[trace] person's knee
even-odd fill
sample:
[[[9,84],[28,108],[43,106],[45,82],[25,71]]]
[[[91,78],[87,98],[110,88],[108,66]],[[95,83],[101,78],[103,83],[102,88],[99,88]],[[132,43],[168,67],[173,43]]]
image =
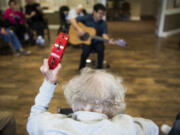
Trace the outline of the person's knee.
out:
[[[97,52],[104,52],[104,45],[102,44],[98,44],[96,48]]]
[[[84,48],[82,55],[83,56],[87,57],[89,55],[90,51],[91,50],[85,49]]]

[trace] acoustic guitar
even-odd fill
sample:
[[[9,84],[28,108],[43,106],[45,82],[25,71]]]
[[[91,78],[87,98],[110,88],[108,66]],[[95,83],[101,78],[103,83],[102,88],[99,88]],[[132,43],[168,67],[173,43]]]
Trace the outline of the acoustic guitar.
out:
[[[80,27],[86,32],[85,35],[84,35],[81,37],[78,36],[78,31],[74,28],[75,27],[71,25],[69,31],[69,42],[73,45],[81,45],[79,44],[90,45],[91,43],[91,39],[94,39],[99,40],[104,42],[108,42],[110,41],[99,36],[96,36],[96,30],[94,28],[83,25],[85,24],[79,23],[78,22],[79,27]],[[126,46],[126,42],[124,40],[120,39],[121,40],[115,40],[114,43],[115,44],[119,46],[123,46],[122,47]]]

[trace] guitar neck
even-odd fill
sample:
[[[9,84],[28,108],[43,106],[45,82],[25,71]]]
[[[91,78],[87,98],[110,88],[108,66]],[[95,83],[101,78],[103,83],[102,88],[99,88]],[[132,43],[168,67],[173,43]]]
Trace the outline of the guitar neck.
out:
[[[93,39],[99,40],[105,42],[109,42],[109,40],[101,37],[99,36],[91,36],[92,40]]]
[[[126,42],[125,41],[121,39],[122,40],[117,40],[113,41],[114,43],[112,44],[116,45],[121,46],[123,47],[126,46]],[[91,36],[91,39],[94,39],[99,40],[105,42],[109,42],[109,40],[101,37],[99,36]]]

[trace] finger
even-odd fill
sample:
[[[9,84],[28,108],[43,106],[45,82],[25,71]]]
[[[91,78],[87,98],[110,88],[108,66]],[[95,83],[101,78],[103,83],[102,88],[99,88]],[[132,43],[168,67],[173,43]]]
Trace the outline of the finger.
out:
[[[47,73],[49,69],[48,68],[46,63],[49,61],[46,59],[43,60],[43,64],[40,68],[40,70],[45,76],[46,71]]]
[[[48,73],[44,70],[44,66],[42,66],[41,65],[40,70],[45,77],[47,74]]]
[[[41,65],[40,70],[43,74],[43,66],[42,67]]]
[[[45,60],[44,58],[42,66],[41,65],[40,70],[43,74],[44,70]]]
[[[44,58],[43,63],[43,64],[47,64],[48,63],[48,59],[46,58]]]
[[[43,65],[44,69],[44,72],[48,72],[49,70],[49,66],[47,57],[46,59],[45,57]]]
[[[59,63],[55,69],[54,68],[54,73],[57,74],[58,74],[62,66],[60,63]]]

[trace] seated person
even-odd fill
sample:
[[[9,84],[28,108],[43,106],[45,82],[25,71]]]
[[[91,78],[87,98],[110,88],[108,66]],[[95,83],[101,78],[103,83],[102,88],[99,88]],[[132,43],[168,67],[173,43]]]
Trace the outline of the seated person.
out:
[[[172,127],[171,127],[168,125],[167,124],[163,124],[161,127],[161,131],[166,135],[180,135],[180,111],[176,117],[176,118],[175,122],[174,122]]]
[[[44,29],[47,28],[47,22],[44,20],[42,11],[40,5],[40,4],[34,2],[34,0],[27,0],[27,5],[25,7],[25,14],[29,27],[36,31],[37,36],[36,43],[42,46],[45,46],[44,33]]]
[[[5,42],[10,43],[12,44],[16,52],[17,57],[18,56],[22,54],[23,55],[28,55],[32,52],[29,51],[26,51],[23,49],[21,44],[15,34],[15,33],[6,28],[5,22],[4,21],[0,15],[0,38],[4,40]]]
[[[9,112],[4,112],[0,111],[0,135],[16,135],[16,124],[15,119],[13,114]]]
[[[96,31],[96,36],[102,37],[103,38],[107,40],[109,40],[109,44],[113,44],[114,43],[112,39],[110,39],[110,38],[107,31],[107,24],[105,20],[103,20],[103,18],[105,14],[106,9],[105,6],[100,3],[98,3],[93,6],[93,13],[89,15],[81,16],[76,17],[71,19],[71,23],[74,27],[77,32],[79,37],[85,35],[86,31],[78,25],[79,22],[83,23],[85,26],[94,28]],[[104,42],[96,38],[91,40],[91,44],[87,46],[88,45],[82,44],[82,51],[83,49],[81,56],[80,64],[79,69],[80,70],[86,66],[86,60],[89,56],[92,51],[94,50],[98,55],[98,60],[97,67],[98,69],[102,69],[103,68],[104,52]]]
[[[10,26],[16,34],[21,41],[28,41],[32,43],[33,43],[33,37],[32,33],[25,25],[25,20],[23,12],[20,11],[20,8],[17,4],[16,6],[16,1],[14,0],[10,0],[9,3],[9,8],[5,11],[3,16],[4,20],[8,21],[8,22]]]
[[[58,35],[60,32],[68,33],[69,27],[69,25],[67,21],[68,11],[69,13],[69,7],[64,5],[65,6],[61,6],[59,9],[59,12],[60,26],[57,32]]]
[[[30,135],[82,135],[157,135],[159,134],[157,125],[153,121],[146,119],[140,118],[136,118],[129,115],[123,113],[125,109],[125,92],[126,90],[122,84],[122,79],[111,74],[103,70],[94,70],[87,68],[83,69],[80,75],[78,75],[69,81],[69,83],[64,86],[64,93],[67,101],[71,107],[74,113],[69,115],[59,114],[53,114],[48,111],[48,107],[51,100],[54,94],[55,89],[57,85],[57,82],[61,68],[60,64],[53,70],[49,69],[48,63],[48,59],[44,59],[44,62],[40,69],[45,78],[43,83],[38,94],[35,99],[35,105],[32,106],[29,118],[28,117],[27,130]]]
[[[84,15],[83,12],[83,5],[79,4],[76,8],[71,9],[68,14],[67,19],[68,23],[71,23],[71,21],[74,17],[75,18],[79,16],[83,16]]]

